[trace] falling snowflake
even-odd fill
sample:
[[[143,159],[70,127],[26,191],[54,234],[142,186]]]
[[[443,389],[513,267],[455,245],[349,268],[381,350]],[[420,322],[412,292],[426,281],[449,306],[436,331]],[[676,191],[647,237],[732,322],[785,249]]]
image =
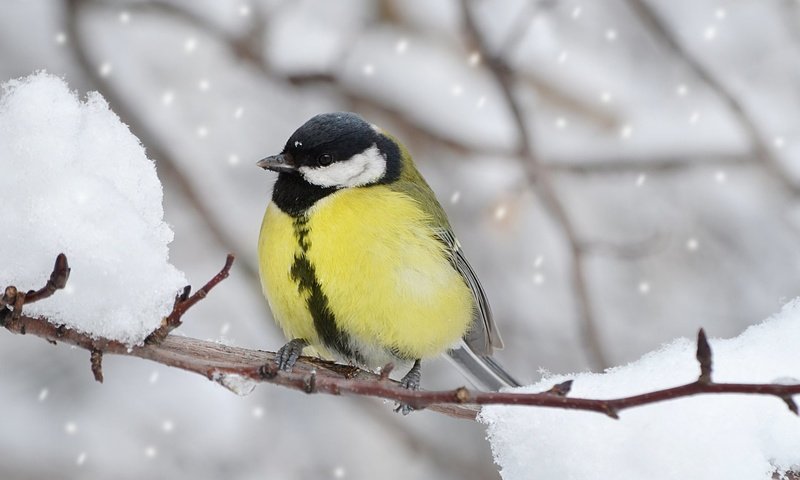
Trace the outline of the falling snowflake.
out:
[[[78,428],[77,424],[73,421],[68,421],[64,426],[64,430],[66,434],[70,435],[74,435],[78,432]]]
[[[167,90],[162,94],[161,99],[162,104],[166,106],[170,106],[173,103],[174,99],[174,94],[171,90]]]
[[[145,457],[149,459],[154,459],[157,455],[157,450],[154,446],[150,445],[145,447],[143,452]]]
[[[184,51],[187,53],[192,53],[196,48],[197,44],[197,40],[193,37],[188,37],[184,42]]]
[[[468,58],[468,65],[472,67],[473,67],[477,66],[480,62],[481,61],[481,57],[480,52],[475,51],[470,54]]]
[[[395,46],[395,50],[397,54],[404,54],[407,50],[409,42],[406,38],[402,38],[400,39],[399,39]]]
[[[112,67],[110,63],[106,62],[104,62],[99,66],[98,71],[99,75],[102,77],[106,77],[111,74],[112,70]]]
[[[171,433],[174,429],[174,422],[168,419],[163,421],[161,426],[162,430],[166,433]]]

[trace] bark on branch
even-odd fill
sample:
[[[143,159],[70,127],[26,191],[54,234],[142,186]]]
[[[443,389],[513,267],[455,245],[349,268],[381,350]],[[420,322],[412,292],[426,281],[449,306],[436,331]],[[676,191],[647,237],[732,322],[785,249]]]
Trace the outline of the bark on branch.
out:
[[[202,375],[235,391],[233,385],[271,383],[308,393],[345,394],[376,397],[395,401],[420,409],[427,409],[458,418],[475,419],[481,405],[501,404],[547,407],[598,412],[616,419],[621,410],[668,400],[703,394],[735,393],[773,396],[783,401],[793,413],[798,414],[798,407],[792,396],[800,393],[800,385],[717,383],[712,380],[712,352],[702,329],[698,336],[697,358],[700,372],[696,381],[675,387],[614,399],[592,399],[568,397],[572,382],[566,381],[542,393],[480,392],[463,387],[439,391],[408,390],[387,376],[392,366],[387,365],[380,374],[303,356],[291,372],[280,371],[274,362],[275,353],[230,346],[168,334],[181,323],[182,315],[205,296],[228,275],[234,259],[229,255],[222,270],[192,296],[188,295],[188,287],[178,297],[172,312],[143,346],[130,347],[120,342],[91,336],[43,318],[25,315],[22,310],[25,304],[43,300],[65,286],[70,270],[65,256],[60,254],[49,281],[42,289],[22,294],[13,286],[7,287],[0,303],[0,326],[13,333],[34,335],[55,343],[61,342],[82,348],[90,352],[90,366],[96,380],[102,381],[102,355],[115,354],[142,358]]]

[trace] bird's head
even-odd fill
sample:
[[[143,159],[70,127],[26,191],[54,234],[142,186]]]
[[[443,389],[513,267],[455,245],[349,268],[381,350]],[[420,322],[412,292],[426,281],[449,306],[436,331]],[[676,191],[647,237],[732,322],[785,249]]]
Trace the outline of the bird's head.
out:
[[[402,160],[401,149],[394,140],[356,114],[347,112],[336,112],[316,115],[296,130],[291,136],[280,154],[267,157],[257,162],[257,166],[283,174],[300,177],[304,182],[318,187],[338,189],[364,186],[381,183],[390,183],[399,177]]]

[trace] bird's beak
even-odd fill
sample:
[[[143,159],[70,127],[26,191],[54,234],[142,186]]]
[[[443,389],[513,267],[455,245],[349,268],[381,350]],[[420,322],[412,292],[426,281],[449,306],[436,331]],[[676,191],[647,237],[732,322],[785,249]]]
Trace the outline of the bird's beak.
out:
[[[292,159],[290,155],[282,153],[277,155],[270,156],[257,161],[256,166],[266,169],[278,172],[292,172],[296,171],[296,167],[292,163]]]

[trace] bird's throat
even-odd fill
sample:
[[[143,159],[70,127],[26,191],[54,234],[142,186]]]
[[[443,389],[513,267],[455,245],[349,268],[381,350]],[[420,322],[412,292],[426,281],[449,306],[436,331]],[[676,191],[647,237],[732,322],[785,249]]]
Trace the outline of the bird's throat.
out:
[[[307,182],[299,175],[295,173],[289,173],[281,172],[274,186],[272,199],[276,206],[289,215],[295,218],[303,216],[316,202],[337,191],[337,189],[332,187],[321,187]]]

